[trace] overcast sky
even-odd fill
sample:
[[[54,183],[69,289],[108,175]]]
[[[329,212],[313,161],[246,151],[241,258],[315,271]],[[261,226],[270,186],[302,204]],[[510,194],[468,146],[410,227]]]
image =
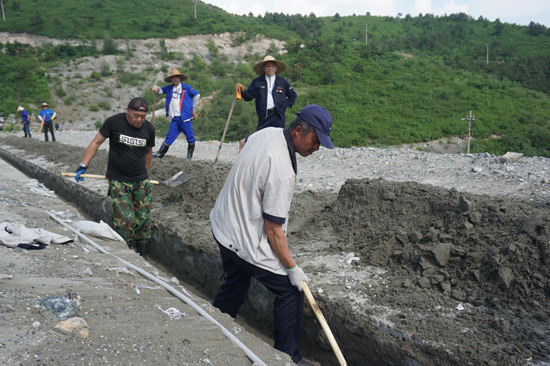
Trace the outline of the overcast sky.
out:
[[[312,12],[319,16],[331,16],[338,12],[341,16],[354,14],[365,15],[368,11],[372,15],[395,16],[400,12],[404,17],[407,13],[413,16],[428,13],[439,15],[463,12],[472,16],[476,19],[481,16],[493,21],[498,18],[503,22],[527,25],[532,21],[550,27],[550,0],[254,0],[250,1],[240,0],[203,0],[203,1],[217,6],[233,14],[247,14],[251,12],[255,15],[271,12],[308,15]]]

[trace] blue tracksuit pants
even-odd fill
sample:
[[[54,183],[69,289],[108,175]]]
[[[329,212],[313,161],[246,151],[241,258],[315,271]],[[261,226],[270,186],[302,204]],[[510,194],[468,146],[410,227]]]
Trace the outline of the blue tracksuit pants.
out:
[[[195,143],[195,140],[192,125],[192,119],[190,119],[183,121],[181,116],[173,117],[173,118],[170,124],[169,130],[164,141],[164,144],[171,146],[174,142],[181,132],[183,132],[187,139],[187,143]]]

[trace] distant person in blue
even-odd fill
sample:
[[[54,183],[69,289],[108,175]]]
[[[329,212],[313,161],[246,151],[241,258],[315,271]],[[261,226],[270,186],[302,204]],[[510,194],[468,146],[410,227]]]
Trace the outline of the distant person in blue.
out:
[[[172,84],[161,88],[155,84],[151,91],[167,95],[165,104],[166,112],[166,116],[171,118],[169,130],[163,143],[159,150],[153,157],[158,158],[162,158],[167,152],[169,148],[174,142],[182,131],[187,138],[188,146],[187,159],[191,160],[194,152],[195,144],[195,139],[192,124],[195,115],[193,111],[200,99],[200,94],[191,86],[183,83],[188,77],[182,74],[174,68],[167,77],[163,78],[165,82],[171,82]]]
[[[51,109],[47,103],[43,103],[41,106],[42,110],[40,111],[38,116],[44,126],[45,140],[48,143],[48,130],[50,131],[52,138],[53,143],[56,141],[54,132],[53,121],[57,114]]]
[[[18,107],[18,112],[22,113],[21,114],[21,118],[22,118],[21,122],[23,125],[23,131],[25,135],[22,137],[27,137],[31,138],[30,125],[30,117],[28,112],[21,106]]]
[[[241,90],[243,99],[247,101],[255,100],[256,111],[258,116],[258,122],[257,131],[267,127],[285,127],[285,111],[293,106],[297,98],[297,94],[287,80],[278,75],[282,73],[286,70],[286,65],[281,61],[277,60],[273,57],[268,55],[260,62],[255,65],[252,69],[260,76],[253,80],[246,90],[242,84],[237,83],[236,87]]]

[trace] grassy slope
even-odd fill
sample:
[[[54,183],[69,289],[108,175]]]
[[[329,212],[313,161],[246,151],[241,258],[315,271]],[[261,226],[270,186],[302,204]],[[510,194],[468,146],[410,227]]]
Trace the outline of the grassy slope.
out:
[[[474,150],[502,153],[509,149],[521,150],[527,154],[548,155],[550,101],[547,94],[533,91],[498,76],[496,68],[524,58],[550,55],[550,35],[531,36],[527,27],[504,24],[498,33],[497,23],[470,19],[463,15],[436,18],[429,16],[400,18],[363,16],[317,18],[274,14],[264,18],[230,15],[215,7],[199,2],[197,6],[198,19],[193,18],[193,0],[168,0],[161,5],[143,0],[128,1],[38,0],[19,0],[16,11],[11,0],[5,2],[8,22],[0,23],[0,31],[29,31],[54,37],[83,39],[108,37],[121,38],[172,37],[177,35],[245,30],[240,40],[262,33],[289,40],[288,53],[279,56],[290,66],[284,76],[291,79],[300,96],[294,110],[288,112],[287,120],[304,105],[314,103],[324,105],[335,118],[334,141],[340,146],[418,142],[465,133],[467,124],[461,120],[471,109],[475,113],[474,136],[484,139],[493,135],[505,136],[502,141],[478,143]],[[181,66],[191,72],[191,83],[205,95],[216,93],[215,99],[206,113],[198,134],[204,138],[217,138],[231,101],[232,82],[248,83],[252,73],[237,69],[221,57],[214,56],[224,70],[220,72],[203,66],[193,74],[194,64],[187,63]],[[234,139],[254,130],[253,102],[237,104],[228,137]],[[11,83],[17,86],[18,75],[0,78],[2,84]],[[16,103],[29,91],[10,90],[9,95],[18,95]],[[365,23],[369,28],[369,46],[364,46]],[[489,44],[491,64],[485,65],[486,44]],[[305,48],[291,47],[294,41],[306,44]],[[35,52],[36,68],[40,63],[40,52]],[[44,92],[42,87],[38,92],[41,99]],[[402,57],[405,52],[413,57]]]

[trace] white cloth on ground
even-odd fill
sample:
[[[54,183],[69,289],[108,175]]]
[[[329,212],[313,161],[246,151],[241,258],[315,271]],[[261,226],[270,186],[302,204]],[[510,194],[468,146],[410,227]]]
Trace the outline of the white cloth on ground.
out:
[[[0,223],[0,243],[9,247],[14,248],[21,244],[29,244],[38,246],[41,244],[64,244],[74,241],[66,236],[47,231],[41,228],[30,229],[21,224],[13,225],[7,222]]]

